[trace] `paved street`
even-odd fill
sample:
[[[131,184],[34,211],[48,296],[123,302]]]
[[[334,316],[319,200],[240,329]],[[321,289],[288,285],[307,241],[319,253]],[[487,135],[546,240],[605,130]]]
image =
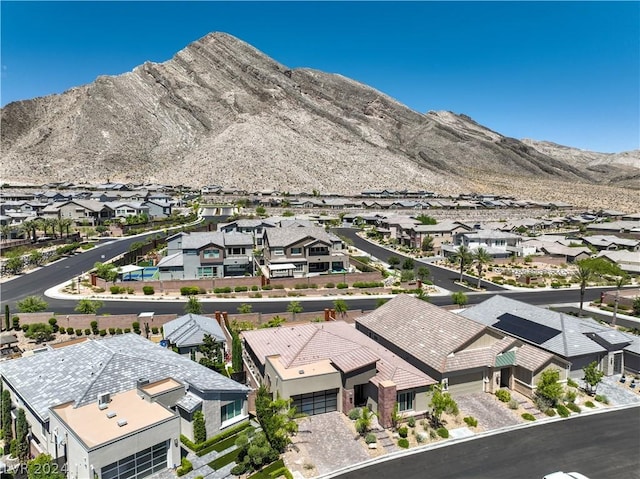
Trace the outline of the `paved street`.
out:
[[[476,439],[391,460],[342,474],[337,474],[325,477],[339,477],[343,479],[398,478],[409,479],[539,479],[551,472],[560,470],[581,472],[591,479],[640,479],[640,407],[580,416],[564,420],[555,420],[542,424]]]

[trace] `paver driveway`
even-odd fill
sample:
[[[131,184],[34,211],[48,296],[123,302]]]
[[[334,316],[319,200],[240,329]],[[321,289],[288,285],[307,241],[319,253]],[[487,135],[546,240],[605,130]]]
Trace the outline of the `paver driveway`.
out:
[[[485,431],[513,425],[523,422],[515,414],[515,413],[498,400],[493,395],[485,393],[473,393],[475,394],[462,395],[455,398],[461,414],[472,416],[478,420],[478,427]]]

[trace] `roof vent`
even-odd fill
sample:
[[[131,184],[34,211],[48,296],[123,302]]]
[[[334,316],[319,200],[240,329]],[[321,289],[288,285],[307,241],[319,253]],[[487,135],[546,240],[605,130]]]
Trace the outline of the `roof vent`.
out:
[[[111,411],[106,414],[107,418],[111,419],[112,418],[116,416],[118,414],[114,411]]]
[[[104,403],[99,403],[98,406],[100,410],[104,410],[108,408],[108,404]]]
[[[107,407],[109,402],[110,402],[110,394],[108,393],[102,393],[97,396],[99,406],[105,405],[103,406]]]
[[[302,369],[301,369],[297,372],[300,374],[304,374],[304,370]]]
[[[128,423],[126,419],[122,419],[117,422],[117,423],[119,427],[122,427],[128,424]]]

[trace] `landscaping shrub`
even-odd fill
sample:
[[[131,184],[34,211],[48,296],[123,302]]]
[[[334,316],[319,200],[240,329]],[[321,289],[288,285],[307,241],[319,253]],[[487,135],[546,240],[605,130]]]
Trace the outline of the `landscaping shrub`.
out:
[[[86,335],[90,335],[91,333],[91,329],[87,328],[85,329],[84,330],[84,334]]]
[[[398,441],[398,446],[402,448],[409,448],[409,443],[408,439],[404,438],[400,438]]]
[[[414,426],[415,428],[416,422],[415,417],[411,416],[412,417],[409,417],[407,422],[409,427],[413,428]]]
[[[227,294],[232,292],[232,291],[231,287],[219,287],[217,288],[216,288],[212,291],[216,294]]]
[[[12,328],[17,331],[20,329],[20,320],[18,316],[13,316],[12,319]]]
[[[201,293],[201,288],[197,286],[185,286],[180,288],[180,294],[183,296],[189,296],[196,295]],[[229,287],[229,291],[230,293],[230,289]]]
[[[545,413],[547,416],[552,417],[556,415],[556,411],[552,408],[550,408],[546,410]]]
[[[177,470],[176,472],[178,476],[182,476],[190,472],[193,468],[193,466],[191,462],[185,457],[183,457],[181,461],[181,465]]]
[[[346,283],[338,283],[336,286],[337,289],[346,289],[348,288],[348,284]]]
[[[71,335],[72,334],[74,333],[74,328],[70,327],[67,327],[66,330],[67,334]]]
[[[252,285],[251,287],[251,291],[258,291],[259,289],[260,288],[256,285]]]
[[[144,295],[153,295],[155,292],[154,287],[152,286],[143,286],[142,290]]]
[[[355,408],[351,410],[350,410],[348,414],[349,419],[354,420],[360,419],[361,411],[359,408]]]
[[[408,434],[408,428],[406,427],[401,427],[398,429],[398,433],[401,438],[407,438]]]
[[[154,326],[154,327],[151,328],[152,332],[152,334],[159,334],[159,328]]]
[[[123,333],[123,330],[120,328],[116,328],[115,334],[117,334],[118,335]]]
[[[125,328],[124,331],[124,333],[130,333],[131,331],[131,329],[129,328]]]
[[[274,287],[274,289],[284,289],[284,285],[280,284],[276,284],[272,287]]]
[[[24,333],[25,332],[29,329],[29,325],[28,324],[25,324],[21,325],[21,329]]]
[[[463,418],[464,422],[470,427],[477,427],[478,421],[474,417],[470,416]]]
[[[560,404],[556,408],[558,413],[561,417],[565,418],[570,416],[570,411],[564,405]]]
[[[273,288],[273,286],[269,284],[262,286],[262,290],[266,291],[274,289]]]
[[[325,288],[330,289],[335,287],[335,284],[331,282],[325,284]]]
[[[106,330],[102,329],[103,330],[99,330],[99,335],[102,337],[106,336],[107,333]]]
[[[591,408],[595,408],[595,404],[591,401],[587,401],[583,404],[587,407]]]
[[[370,433],[366,435],[365,439],[365,443],[368,444],[376,443],[377,442],[377,438],[376,437],[373,433]]]
[[[566,404],[566,407],[573,412],[578,413],[582,412],[581,411],[580,407],[573,402],[570,402]]]
[[[383,287],[385,283],[379,282],[355,282],[351,285],[355,288],[368,288]]]
[[[66,334],[66,329],[64,328],[60,328],[58,332],[61,334]]]
[[[573,379],[569,378],[567,380],[567,385],[570,387],[576,388],[580,387],[578,385]]]
[[[609,402],[608,398],[604,395],[596,395],[595,398],[596,401],[605,404],[609,404]]]
[[[248,287],[246,286],[236,286],[234,289],[235,292],[244,292],[248,291]]]
[[[509,391],[504,389],[500,389],[495,392],[496,397],[501,401],[507,403],[511,400],[511,395]]]
[[[115,328],[112,327],[108,328],[108,330],[110,335],[114,335],[116,331]]]
[[[111,294],[119,294],[123,292],[124,290],[125,289],[121,287],[116,285],[114,285],[110,287],[110,290]]]
[[[441,427],[437,429],[437,435],[441,437],[441,438],[445,438],[445,439],[449,437],[449,432],[445,427]]]
[[[532,414],[528,413],[523,413],[522,416],[522,418],[528,421],[534,421],[536,420],[534,416]]]
[[[76,329],[75,332],[76,336],[81,336],[83,333],[82,329]]]
[[[571,403],[575,402],[577,395],[576,391],[571,390],[567,390],[565,394],[565,401]]]

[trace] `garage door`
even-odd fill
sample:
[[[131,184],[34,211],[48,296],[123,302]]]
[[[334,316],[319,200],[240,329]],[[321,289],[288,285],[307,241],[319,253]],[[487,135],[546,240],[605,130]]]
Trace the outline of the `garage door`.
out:
[[[449,391],[452,395],[456,395],[474,393],[483,392],[483,372],[475,372],[458,376],[449,377]]]
[[[291,396],[292,402],[292,406],[296,407],[297,412],[309,415],[313,415],[336,411],[337,409],[337,401],[338,389],[330,389],[332,390],[327,390],[304,394]]]

